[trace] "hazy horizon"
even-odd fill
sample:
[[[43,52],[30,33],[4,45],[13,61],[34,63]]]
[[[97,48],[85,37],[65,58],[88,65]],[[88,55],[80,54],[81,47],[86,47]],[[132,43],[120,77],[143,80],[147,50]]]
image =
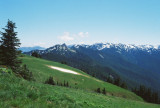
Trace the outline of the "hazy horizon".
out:
[[[56,45],[60,45],[65,44],[68,46],[77,45],[90,45],[104,43],[102,44],[109,43],[111,42],[95,42],[97,43],[88,44],[82,43],[76,44],[72,44],[60,43],[54,44],[50,46],[47,47],[38,45],[32,46],[27,45],[29,46],[20,46],[21,48],[24,47],[32,47],[30,48],[34,47],[38,47],[47,48],[52,47]],[[151,44],[132,44],[118,43],[110,43],[113,44],[121,44],[130,45],[143,46],[141,45],[150,46],[150,45],[153,46],[155,48],[159,48],[160,46],[160,44],[155,45]]]

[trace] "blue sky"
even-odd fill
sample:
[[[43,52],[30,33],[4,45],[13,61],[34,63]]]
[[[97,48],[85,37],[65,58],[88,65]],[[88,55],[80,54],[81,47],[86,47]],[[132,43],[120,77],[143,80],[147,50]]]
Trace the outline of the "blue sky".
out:
[[[0,28],[3,28],[6,24],[7,20],[9,19],[16,22],[17,27],[18,36],[21,40],[22,46],[33,46],[37,45],[47,47],[57,44],[65,43],[70,44],[90,44],[100,42],[122,43],[129,44],[151,44],[155,45],[160,44],[160,0],[0,0]]]

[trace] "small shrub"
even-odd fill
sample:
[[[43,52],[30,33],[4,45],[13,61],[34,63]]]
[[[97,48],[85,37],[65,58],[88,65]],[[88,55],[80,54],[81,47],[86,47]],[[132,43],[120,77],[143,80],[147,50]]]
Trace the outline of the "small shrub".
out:
[[[50,78],[46,80],[45,83],[46,84],[55,85],[55,83],[53,79],[53,77],[48,77]]]
[[[69,84],[67,80],[66,87],[69,87]]]
[[[28,97],[33,100],[36,100],[38,98],[38,94],[37,94],[33,91],[31,91],[27,94],[27,98]]]
[[[63,64],[67,65],[67,62],[65,61],[61,61],[61,64]]]
[[[42,58],[40,57],[42,56],[35,51],[33,52],[32,52],[31,56],[38,58]]]
[[[102,93],[101,92],[100,88],[97,88],[96,92],[98,93]]]
[[[16,74],[20,75],[22,77],[27,80],[32,81],[30,80],[34,80],[32,72],[28,69],[26,65],[23,65],[18,68],[19,69],[14,70]]]
[[[64,79],[64,86],[66,86],[66,83]]]
[[[106,92],[105,87],[102,91],[102,92],[105,96]]]
[[[62,82],[61,84],[60,82],[60,86],[63,86]]]

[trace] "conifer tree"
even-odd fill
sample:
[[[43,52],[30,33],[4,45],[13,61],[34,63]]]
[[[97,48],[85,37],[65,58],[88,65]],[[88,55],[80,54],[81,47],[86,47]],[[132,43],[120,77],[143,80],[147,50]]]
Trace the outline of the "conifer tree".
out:
[[[100,88],[97,88],[96,92],[97,90],[97,93],[101,93],[101,92]]]
[[[106,81],[110,83],[114,83],[113,82],[112,78],[109,77],[108,76]]]
[[[144,85],[140,85],[140,86],[137,90],[136,88],[132,90],[134,92],[139,96],[143,98],[145,101],[153,103],[159,104],[159,100],[158,93],[156,92],[152,92],[150,88],[146,88]]]
[[[125,82],[124,82],[119,86],[126,89],[128,88]]]
[[[69,87],[69,84],[67,80],[66,86]]]
[[[66,83],[64,79],[64,86],[66,86]]]
[[[53,79],[53,77],[48,77],[50,78],[46,80],[45,83],[46,84],[55,85],[55,83]]]
[[[33,80],[34,80],[32,72],[28,69],[26,65],[22,65],[18,70],[18,73],[16,74],[18,74],[25,79],[30,81]]]
[[[12,21],[8,20],[7,24],[5,28],[3,28],[4,32],[0,32],[0,33],[2,36],[0,42],[0,54],[1,52],[0,58],[1,64],[4,65],[11,67],[12,69],[16,69],[19,66],[20,60],[18,60],[18,54],[19,54],[17,50],[18,47],[20,47],[20,42],[18,38],[16,37],[17,33],[17,31],[16,33],[14,29],[16,28],[15,22],[14,24]]]
[[[105,87],[102,91],[103,94],[107,94],[106,93]]]
[[[39,54],[35,51],[33,52],[32,52],[31,56],[38,57],[36,58],[41,58],[41,55]]]
[[[60,86],[63,86],[62,82],[61,84],[60,82]]]
[[[145,98],[147,102],[151,102],[152,101],[151,97],[152,99],[151,94],[151,89],[149,87],[145,93]]]
[[[119,76],[116,80],[115,78],[114,84],[118,86],[120,86],[120,79]]]

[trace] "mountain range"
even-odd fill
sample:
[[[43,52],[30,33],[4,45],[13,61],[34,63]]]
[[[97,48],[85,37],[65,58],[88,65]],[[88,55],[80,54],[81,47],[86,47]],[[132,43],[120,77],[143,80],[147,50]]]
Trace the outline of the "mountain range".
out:
[[[160,82],[160,46],[146,45],[137,45],[139,46],[132,44],[128,45],[124,44],[102,43],[95,43],[97,44],[89,45],[73,45],[67,46],[66,44],[58,45],[60,44],[51,47],[44,50],[33,50],[40,54],[42,58],[53,61],[61,62],[65,62],[69,65],[76,68],[80,69],[87,73],[105,81],[107,77],[110,77],[114,79],[118,77],[119,77],[123,80],[122,81],[126,82],[129,88],[131,88],[136,87],[140,85],[144,85],[156,91],[160,91],[160,86],[159,88]],[[25,53],[26,54],[30,54],[34,51],[30,51]]]

